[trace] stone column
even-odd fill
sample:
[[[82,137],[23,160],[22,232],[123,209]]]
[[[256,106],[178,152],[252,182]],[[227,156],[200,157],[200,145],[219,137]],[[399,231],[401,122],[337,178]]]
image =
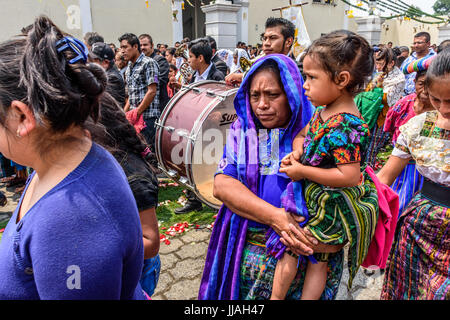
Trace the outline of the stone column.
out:
[[[205,14],[206,35],[212,36],[216,40],[218,49],[234,49],[238,40],[237,38],[238,18],[237,20],[238,13],[242,6],[233,4],[229,1],[223,0],[216,0],[215,3],[200,7]]]
[[[368,42],[372,45],[376,45],[380,43],[382,27],[382,25],[385,20],[377,16],[371,16],[359,18],[354,19],[357,24],[357,33],[362,36],[365,37]]]
[[[446,24],[438,28],[438,44],[445,40],[449,40],[450,38],[450,24]]]
[[[172,14],[176,14],[176,20],[172,17],[173,38],[172,44],[173,44],[178,41],[180,42],[183,38],[183,22],[182,7],[181,2],[182,4],[182,0],[175,0],[172,6]]]
[[[249,0],[235,0],[233,3],[236,5],[241,5],[241,8],[239,10],[237,14],[237,41],[241,41],[246,43],[248,46],[248,33],[249,29],[248,20],[248,14]]]

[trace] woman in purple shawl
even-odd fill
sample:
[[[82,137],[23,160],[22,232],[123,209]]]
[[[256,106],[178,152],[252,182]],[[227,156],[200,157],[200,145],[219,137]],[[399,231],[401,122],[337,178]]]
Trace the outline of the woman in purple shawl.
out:
[[[314,111],[312,106],[304,95],[302,79],[296,63],[287,56],[275,54],[263,57],[254,64],[244,79],[234,101],[238,119],[232,125],[214,182],[214,195],[224,203],[218,214],[211,237],[199,294],[199,300],[223,300],[270,299],[274,272],[277,260],[266,247],[268,236],[274,231],[279,235],[290,239],[287,243],[294,243],[295,247],[288,248],[293,252],[300,255],[310,255],[315,252],[331,252],[329,263],[326,287],[321,299],[335,299],[343,269],[343,247],[320,244],[298,225],[303,225],[305,217],[301,218],[291,215],[283,208],[281,197],[291,179],[279,171],[281,158],[292,151],[292,141],[299,131],[303,129],[309,121]],[[286,299],[300,299],[307,263],[307,259],[300,259],[298,272],[288,292]],[[294,239],[290,230],[294,225],[303,235],[302,239]]]

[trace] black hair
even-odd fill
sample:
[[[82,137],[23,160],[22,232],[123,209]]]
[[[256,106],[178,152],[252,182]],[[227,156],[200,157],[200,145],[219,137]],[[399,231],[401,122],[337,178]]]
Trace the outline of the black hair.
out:
[[[433,82],[438,78],[444,77],[450,74],[450,48],[447,47],[434,58],[429,67],[427,71],[427,76],[425,82],[425,87],[430,87]]]
[[[167,49],[166,48],[166,52],[168,52],[172,55],[175,55],[176,49],[177,48],[171,47]]]
[[[401,51],[399,47],[397,46],[395,47],[392,48],[392,49],[394,53],[397,57],[401,55]]]
[[[173,64],[169,64],[169,68],[175,71],[179,71],[178,70],[177,66]]]
[[[439,44],[439,45],[437,49],[437,53],[439,53],[449,46],[450,46],[450,39],[448,39],[443,41]]]
[[[1,111],[0,121],[4,126],[7,109],[14,100],[22,101],[31,109],[38,124],[55,133],[63,133],[73,125],[81,127],[90,116],[95,122],[98,118],[99,106],[99,100],[106,87],[107,79],[106,74],[101,67],[93,63],[89,64],[81,61],[72,64],[68,62],[77,56],[74,51],[68,49],[58,52],[55,44],[66,36],[47,16],[39,16],[27,33],[0,44],[0,113]]]
[[[104,42],[104,38],[100,35],[99,34],[95,34],[91,36],[90,36],[87,40],[86,42],[88,46],[92,46],[94,43],[99,42]]]
[[[405,60],[408,58],[403,56],[399,56],[398,55],[397,60],[396,66],[400,68]]]
[[[151,45],[153,45],[153,41],[152,37],[148,34],[141,34],[138,38],[138,39],[147,38],[149,41]]]
[[[213,37],[209,36],[206,36],[206,38],[208,41],[211,47],[211,49],[218,51],[217,50],[217,45],[216,41]]]
[[[386,73],[388,72],[388,64],[390,64],[393,60],[395,66],[397,62],[397,57],[395,54],[393,49],[386,47],[377,52],[374,59],[377,61],[383,61],[386,63],[385,64],[382,71]]]
[[[365,38],[353,32],[346,30],[337,30],[322,36],[314,41],[309,48],[307,48],[305,56],[307,55],[316,60],[332,78],[334,81],[340,72],[347,71],[351,74],[351,79],[346,88],[349,93],[354,95],[364,90],[366,84],[369,80],[373,72],[374,66],[373,49]]]
[[[415,81],[416,81],[421,77],[426,76],[427,72],[427,70],[421,70],[417,72],[416,71]]]
[[[280,86],[283,90],[284,92],[284,87],[281,78],[281,73],[277,63],[273,60],[268,60],[262,64],[253,74],[252,77],[248,83],[251,83],[254,77],[259,73],[264,71],[268,71],[272,72],[275,76]]]
[[[126,153],[131,152],[146,160],[149,158],[149,154],[145,155],[145,152],[148,147],[143,137],[137,133],[133,125],[128,121],[124,112],[117,102],[109,93],[105,93],[100,100],[100,116],[97,124],[91,121],[87,122],[85,127],[91,134],[92,139],[104,147],[114,155],[119,155],[123,156]]]
[[[201,54],[203,56],[206,64],[210,64],[212,56],[213,55],[211,47],[207,39],[205,38],[200,38],[195,40],[194,40],[189,43],[188,48],[192,54],[194,54],[197,59]]]
[[[269,17],[266,21],[265,25],[265,29],[270,28],[277,27],[281,27],[281,32],[285,40],[289,38],[294,38],[295,36],[295,31],[296,27],[295,26],[292,22],[288,20],[283,18],[279,18]]]
[[[427,32],[420,32],[416,34],[415,33],[414,38],[424,37],[426,42],[430,42],[430,40],[431,38],[429,33]]]
[[[141,53],[141,49],[140,44],[138,37],[134,34],[130,33],[124,33],[118,40],[119,42],[123,42],[121,41],[126,40],[130,46],[132,46],[137,45],[137,46],[139,53]]]

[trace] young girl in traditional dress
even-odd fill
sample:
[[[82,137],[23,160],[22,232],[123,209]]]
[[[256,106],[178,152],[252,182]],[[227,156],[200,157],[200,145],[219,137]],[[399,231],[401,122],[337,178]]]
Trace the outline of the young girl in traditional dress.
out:
[[[334,244],[343,244],[350,241],[348,265],[349,269],[349,287],[367,253],[376,226],[378,209],[377,193],[374,184],[362,170],[361,163],[364,156],[369,130],[367,125],[361,117],[357,107],[354,102],[354,95],[363,89],[364,84],[372,72],[374,63],[370,46],[365,39],[349,31],[335,31],[316,40],[307,51],[303,63],[306,79],[304,84],[305,94],[317,109],[309,124],[296,138],[293,143],[294,152],[283,159],[280,171],[286,174],[293,180],[293,184],[304,182],[304,198],[306,202],[307,212],[298,212],[298,214],[310,217],[306,227],[321,243]],[[326,280],[328,256],[314,254],[314,259],[310,256],[301,299],[320,299]],[[283,299],[296,272],[297,266],[297,258],[285,253],[276,266],[272,295],[271,299]],[[295,192],[289,192],[289,185],[286,197],[294,197],[297,205],[285,210],[290,211],[299,210],[303,195]]]
[[[425,84],[431,103],[436,110],[425,112],[412,118],[405,124],[400,127],[400,133],[390,158],[378,175],[381,181],[391,182],[406,166],[411,159],[416,160],[416,168],[424,178],[423,187],[414,197],[401,215],[390,254],[381,295],[381,299],[391,300],[396,299],[450,299],[450,238],[449,234],[450,214],[450,153],[450,50],[446,49],[438,54],[428,69]]]

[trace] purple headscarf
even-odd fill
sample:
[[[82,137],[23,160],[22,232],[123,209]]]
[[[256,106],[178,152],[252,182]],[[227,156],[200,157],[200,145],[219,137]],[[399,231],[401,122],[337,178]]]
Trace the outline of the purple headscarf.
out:
[[[274,61],[278,66],[283,87],[287,97],[292,114],[289,124],[279,143],[279,160],[292,151],[292,142],[296,135],[307,125],[313,114],[313,107],[304,95],[303,80],[296,64],[292,59],[284,55],[274,54],[263,57],[256,61],[245,77],[235,97],[234,104],[238,118],[232,125],[227,141],[226,151],[232,153],[237,160],[238,178],[249,190],[256,194],[259,188],[258,183],[260,175],[259,168],[259,144],[256,126],[253,119],[253,114],[249,100],[249,92],[252,76],[257,70],[269,61]],[[239,279],[241,259],[246,237],[248,220],[234,213],[223,204],[218,214],[211,236],[199,292],[198,300],[239,300]]]

